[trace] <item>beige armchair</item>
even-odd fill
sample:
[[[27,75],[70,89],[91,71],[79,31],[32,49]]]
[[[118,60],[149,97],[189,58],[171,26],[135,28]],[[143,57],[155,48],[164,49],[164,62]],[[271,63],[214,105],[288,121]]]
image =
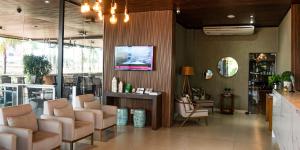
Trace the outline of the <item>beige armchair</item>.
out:
[[[67,99],[62,98],[64,99],[59,99],[47,101],[44,102],[44,113],[41,117],[41,118],[50,119],[56,120],[61,122],[62,124],[62,138],[64,142],[70,143],[70,149],[72,150],[73,148],[73,143],[90,136],[91,138],[91,145],[93,145],[93,141],[94,123],[95,117],[93,113],[86,111],[74,111],[71,104],[68,103]]]
[[[184,125],[188,120],[192,119],[196,119],[201,120],[199,119],[204,118],[207,126],[208,122],[208,110],[197,107],[198,106],[190,101],[192,100],[189,100],[189,97],[182,97],[182,98],[176,101],[176,107],[177,111],[181,117],[185,118],[186,119],[182,122],[181,126],[185,126]]]
[[[0,133],[0,149],[3,150],[16,150],[16,142],[17,138],[16,135],[7,133]]]
[[[62,140],[62,126],[59,122],[51,120],[36,119],[30,104],[22,105],[11,107],[0,108],[0,132],[10,133],[17,136],[17,141],[16,148],[22,150],[49,150],[59,148],[61,144]]]
[[[89,111],[94,113],[96,117],[95,124],[95,130],[96,130],[100,132],[100,138],[102,141],[102,131],[104,131],[106,129],[114,127],[114,131],[116,135],[116,124],[117,112],[117,108],[116,106],[106,105],[100,105],[99,101],[96,101],[93,94],[86,94],[84,95],[76,96],[75,102],[75,106],[73,106],[75,109],[80,110],[84,110]]]

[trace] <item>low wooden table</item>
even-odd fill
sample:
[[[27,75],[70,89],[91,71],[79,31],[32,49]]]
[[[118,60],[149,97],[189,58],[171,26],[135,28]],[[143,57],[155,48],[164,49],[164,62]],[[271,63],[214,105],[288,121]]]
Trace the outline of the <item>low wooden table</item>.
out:
[[[232,94],[223,94],[225,93],[221,94],[220,103],[220,112],[224,114],[233,114],[234,112],[234,95]],[[226,108],[225,107],[225,100],[230,100],[230,107]]]

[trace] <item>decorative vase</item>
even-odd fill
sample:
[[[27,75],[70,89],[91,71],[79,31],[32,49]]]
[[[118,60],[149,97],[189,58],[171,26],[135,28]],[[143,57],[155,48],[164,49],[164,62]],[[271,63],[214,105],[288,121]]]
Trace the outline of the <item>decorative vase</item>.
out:
[[[131,93],[132,91],[132,85],[127,83],[125,86],[125,93]]]
[[[112,82],[112,92],[115,92],[116,94],[118,86],[118,82],[116,77],[113,77]]]
[[[292,91],[292,83],[289,81],[283,81],[283,87],[285,87],[289,90],[287,91]]]
[[[123,83],[124,82],[120,81],[118,87],[118,91],[119,93],[123,93]]]

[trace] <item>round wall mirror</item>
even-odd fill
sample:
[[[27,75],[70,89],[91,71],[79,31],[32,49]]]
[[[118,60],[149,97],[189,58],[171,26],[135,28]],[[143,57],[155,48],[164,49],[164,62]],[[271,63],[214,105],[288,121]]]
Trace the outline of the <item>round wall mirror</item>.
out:
[[[238,64],[236,60],[234,58],[230,57],[225,57],[219,60],[221,61],[218,62],[218,66],[219,72],[222,76],[227,77],[231,77],[235,75],[237,73],[238,69]]]
[[[212,79],[213,75],[213,71],[209,69],[208,69],[203,73],[204,79],[208,80]]]

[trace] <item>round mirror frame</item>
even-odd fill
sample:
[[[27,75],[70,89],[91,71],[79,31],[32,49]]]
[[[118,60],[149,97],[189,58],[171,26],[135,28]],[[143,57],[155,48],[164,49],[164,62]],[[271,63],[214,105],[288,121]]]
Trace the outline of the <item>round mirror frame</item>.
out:
[[[238,64],[236,60],[234,58],[230,57],[224,57],[220,59],[217,65],[218,71],[221,76],[228,78],[232,77],[236,75],[238,71]],[[222,66],[224,67],[228,68],[225,70],[221,68]],[[227,65],[229,67],[225,67],[227,66],[225,64],[224,66],[224,62],[228,64]]]

